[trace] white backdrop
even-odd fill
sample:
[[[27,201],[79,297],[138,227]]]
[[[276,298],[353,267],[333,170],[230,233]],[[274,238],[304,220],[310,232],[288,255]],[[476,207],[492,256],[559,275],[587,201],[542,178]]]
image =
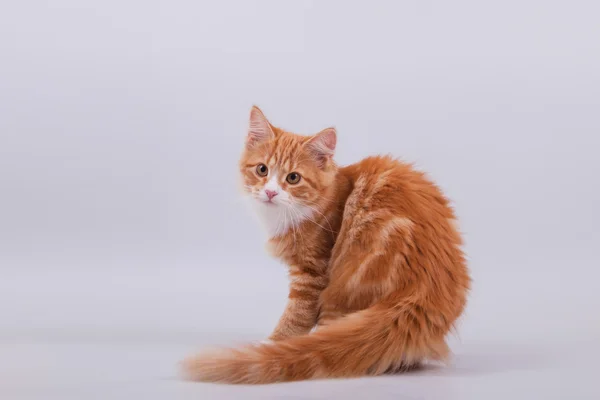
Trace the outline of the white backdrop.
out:
[[[91,398],[99,390],[110,397],[198,395],[266,396],[295,395],[329,398],[332,393],[371,393],[371,384],[410,398],[516,396],[519,392],[525,398],[599,395],[590,384],[591,360],[600,356],[599,291],[600,195],[598,150],[600,142],[600,6],[595,1],[369,1],[169,1],[29,1],[0,4],[0,355],[0,389],[14,398],[36,397]],[[227,388],[173,382],[161,387],[152,379],[174,379],[176,361],[198,346],[262,338],[270,332],[283,308],[286,294],[285,268],[265,255],[262,232],[240,200],[235,173],[251,104],[259,105],[275,125],[300,133],[313,133],[332,124],[338,128],[338,163],[347,164],[374,153],[393,153],[428,171],[454,201],[466,239],[474,285],[468,310],[452,342],[457,355],[454,367],[422,375],[385,379],[253,389]]]

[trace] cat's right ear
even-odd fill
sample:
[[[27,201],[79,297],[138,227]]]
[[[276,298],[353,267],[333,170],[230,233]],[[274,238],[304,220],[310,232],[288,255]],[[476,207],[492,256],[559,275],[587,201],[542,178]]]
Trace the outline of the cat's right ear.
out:
[[[262,112],[257,106],[253,106],[250,113],[248,133],[246,139],[246,147],[251,148],[259,144],[273,139],[275,136],[270,124]]]
[[[310,153],[313,157],[320,167],[324,167],[330,159],[331,160],[334,154],[337,141],[336,129],[334,127],[330,127],[321,131],[309,139],[306,145]]]

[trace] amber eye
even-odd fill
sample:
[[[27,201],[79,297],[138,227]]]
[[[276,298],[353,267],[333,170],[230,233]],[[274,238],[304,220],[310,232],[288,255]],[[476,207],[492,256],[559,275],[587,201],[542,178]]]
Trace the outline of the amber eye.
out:
[[[259,176],[265,176],[268,174],[268,170],[267,166],[263,164],[259,164],[256,168],[256,171]]]
[[[301,177],[300,174],[296,173],[297,172],[293,172],[289,174],[288,175],[286,178],[287,182],[291,184],[296,184],[300,181]]]

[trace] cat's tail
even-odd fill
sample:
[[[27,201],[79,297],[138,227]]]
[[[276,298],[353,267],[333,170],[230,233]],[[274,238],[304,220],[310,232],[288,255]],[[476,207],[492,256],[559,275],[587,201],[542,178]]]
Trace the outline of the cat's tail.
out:
[[[444,339],[444,332],[439,331],[419,306],[404,305],[391,308],[376,306],[344,317],[318,329],[311,334],[294,337],[272,343],[249,346],[236,349],[225,349],[200,354],[183,362],[184,374],[188,380],[240,384],[261,384],[312,379],[341,378],[374,375],[411,368],[424,359],[445,361],[449,351]]]

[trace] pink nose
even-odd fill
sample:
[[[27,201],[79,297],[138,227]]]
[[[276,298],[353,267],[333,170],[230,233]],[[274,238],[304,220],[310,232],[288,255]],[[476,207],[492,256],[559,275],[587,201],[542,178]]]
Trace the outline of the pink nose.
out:
[[[267,196],[269,199],[270,200],[278,194],[278,192],[276,191],[266,189],[265,192]]]

